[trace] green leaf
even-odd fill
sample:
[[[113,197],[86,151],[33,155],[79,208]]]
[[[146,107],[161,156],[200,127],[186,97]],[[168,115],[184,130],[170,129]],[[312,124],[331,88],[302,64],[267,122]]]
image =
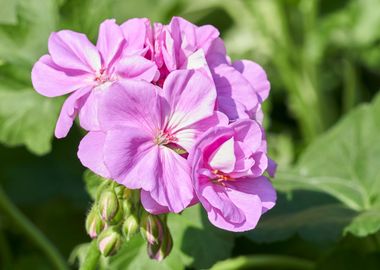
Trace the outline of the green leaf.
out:
[[[347,233],[349,232],[355,235],[363,237],[369,234],[371,234],[375,233],[380,230],[380,210],[378,207],[377,209],[373,209],[364,212],[355,218],[350,225],[346,227],[344,232]]]
[[[291,194],[291,198],[287,198],[284,194],[280,193],[277,200],[276,207],[264,215],[255,229],[243,234],[252,240],[259,243],[268,243],[285,240],[297,234],[304,239],[314,243],[323,244],[334,242],[341,237],[343,228],[356,216],[356,212],[353,211],[344,206],[328,195],[317,192],[303,191],[296,191]]]
[[[39,96],[33,89],[28,89],[13,91],[4,90],[0,89],[0,142],[8,146],[15,146],[24,145],[32,152],[38,155],[47,154],[51,149],[51,142],[55,125],[59,111],[61,103],[60,99],[50,99]]]
[[[278,173],[276,184],[279,189],[286,190],[298,188],[326,192],[339,200],[348,207],[354,210],[362,212],[371,211],[378,208],[380,201],[380,169],[378,165],[380,161],[380,146],[378,142],[380,135],[380,96],[379,94],[371,104],[363,105],[351,112],[334,127],[312,143],[301,156],[298,163],[293,170]],[[362,236],[373,232],[374,227],[367,224],[373,222],[372,215],[363,215],[355,226],[356,230],[349,230]]]

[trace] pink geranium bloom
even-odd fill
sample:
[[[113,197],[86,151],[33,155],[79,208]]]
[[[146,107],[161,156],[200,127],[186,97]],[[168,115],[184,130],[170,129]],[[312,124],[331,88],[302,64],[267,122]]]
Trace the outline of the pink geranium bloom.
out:
[[[199,139],[190,153],[188,160],[192,167],[192,180],[197,197],[207,211],[210,222],[220,228],[232,231],[247,231],[255,227],[261,215],[275,205],[276,194],[269,180],[261,174],[267,169],[266,148],[261,128],[257,122],[248,119],[239,120],[228,126],[219,126],[209,130]]]
[[[219,37],[219,31],[211,25],[197,26],[179,17],[174,17],[168,25],[163,25],[156,23],[154,26],[154,45],[150,54],[160,70],[160,81],[164,81],[167,75],[174,70],[198,68],[202,67],[207,69],[215,84],[217,92],[217,102],[218,110],[222,111],[232,120],[244,118],[253,118],[262,121],[261,103],[267,98],[270,89],[270,85],[265,72],[261,66],[254,62],[247,60],[243,60],[232,63],[227,55],[223,41]]]
[[[158,212],[166,207],[169,211],[178,213],[190,204],[194,197],[193,189],[190,177],[190,168],[185,157],[187,153],[193,146],[197,138],[209,128],[221,122],[226,123],[227,119],[214,112],[216,93],[214,86],[210,79],[198,71],[183,71],[173,71],[167,78],[162,88],[143,81],[125,80],[113,84],[105,95],[99,113],[99,118],[103,131],[89,132],[81,142],[78,153],[79,157],[84,166],[105,177],[110,177],[129,188],[143,190],[142,202],[150,212]]]
[[[115,81],[124,78],[142,79],[150,82],[159,75],[156,65],[139,54],[145,54],[144,42],[132,37],[127,32],[137,24],[141,26],[141,22],[132,20],[127,22],[121,27],[116,24],[114,20],[106,20],[100,25],[98,39],[95,47],[84,34],[66,30],[59,31],[50,35],[48,46],[49,54],[41,57],[34,66],[32,72],[32,79],[33,85],[37,92],[48,97],[54,97],[72,93],[64,103],[56,126],[55,135],[59,138],[65,137],[71,127],[76,116],[80,111],[80,125],[87,130],[98,130],[99,126],[97,114],[99,101],[110,84]]]

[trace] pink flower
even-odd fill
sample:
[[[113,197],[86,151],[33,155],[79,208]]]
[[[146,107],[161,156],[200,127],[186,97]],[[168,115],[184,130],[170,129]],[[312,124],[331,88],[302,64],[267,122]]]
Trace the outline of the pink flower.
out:
[[[220,228],[232,231],[247,231],[255,227],[261,215],[275,205],[276,194],[270,182],[262,174],[267,169],[268,161],[266,157],[266,145],[261,128],[256,121],[248,120],[239,120],[228,126],[215,127],[207,131],[196,143],[188,158],[192,168],[192,179],[195,192],[199,200],[208,213],[208,217],[211,223]]]
[[[48,45],[49,54],[41,57],[34,66],[32,72],[32,82],[37,92],[48,97],[54,97],[72,93],[66,100],[63,106],[56,126],[55,135],[59,138],[65,137],[72,125],[78,112],[82,128],[89,130],[99,130],[99,126],[97,114],[99,101],[111,83],[122,78],[131,78],[152,81],[158,74],[156,65],[138,54],[145,54],[146,49],[142,46],[146,43],[128,36],[128,31],[136,22],[126,22],[121,28],[112,20],[106,20],[100,26],[98,39],[95,47],[84,34],[66,30],[59,31],[51,34]]]
[[[205,131],[221,122],[225,123],[229,120],[214,111],[216,95],[215,89],[211,81],[201,73],[196,71],[173,71],[166,79],[162,89],[147,82],[131,80],[125,80],[113,84],[104,96],[99,113],[99,120],[104,131],[89,132],[82,141],[79,147],[78,155],[83,165],[105,177],[110,177],[129,188],[134,189],[142,189],[142,203],[152,212],[158,212],[167,207],[169,211],[178,213],[190,204],[193,199],[194,195],[190,174],[190,168],[185,157],[194,144],[196,139]]]
[[[217,92],[217,105],[219,110],[227,115],[232,120],[244,118],[253,118],[262,121],[261,103],[267,98],[270,89],[270,85],[265,72],[259,64],[248,60],[243,60],[232,63],[227,55],[223,41],[218,37],[219,33],[217,29],[210,25],[205,25],[199,27],[179,17],[174,17],[168,25],[154,24],[154,47],[152,47],[151,59],[155,61],[160,71],[160,81],[163,82],[168,74],[174,70],[183,69],[190,69],[202,67],[207,70],[215,84]]]

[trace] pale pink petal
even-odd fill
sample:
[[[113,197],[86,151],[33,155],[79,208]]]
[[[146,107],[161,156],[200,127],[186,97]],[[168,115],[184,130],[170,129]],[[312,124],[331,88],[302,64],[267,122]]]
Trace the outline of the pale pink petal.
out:
[[[65,68],[74,69],[80,70],[92,73],[100,70],[101,66],[101,61],[100,56],[97,49],[88,39],[84,34],[79,33],[68,30],[64,30],[57,32],[53,33],[50,35],[48,44],[49,52],[53,60],[57,65]]]
[[[136,79],[144,80],[150,82],[159,77],[159,72],[157,67],[155,63],[141,56],[132,56],[130,57],[126,57],[119,61],[116,67],[116,71],[119,76],[123,78]]]
[[[264,70],[261,66],[256,63],[252,61],[246,60],[241,60],[233,62],[233,65],[250,83],[254,89],[256,93],[260,96],[261,102],[265,100],[268,97],[270,89],[270,84],[267,78],[266,72]]]
[[[231,120],[242,119],[249,119],[249,116],[244,105],[238,101],[231,98],[232,97],[224,96],[219,96],[218,94],[217,101],[217,107],[218,111],[222,112],[228,116]]]
[[[58,119],[56,124],[55,133],[56,138],[65,138],[73,124],[73,122],[77,115],[80,109],[82,108],[86,101],[90,92],[91,92],[92,87],[86,87],[76,91],[67,98],[63,105]]]
[[[229,173],[233,171],[235,164],[236,160],[234,150],[234,139],[232,136],[231,138],[227,140],[217,148],[210,157],[209,162],[210,166],[214,169],[219,170],[225,173]]]
[[[228,111],[223,110],[228,106],[230,106],[236,102],[235,109],[236,111],[240,105],[236,103],[244,105],[246,113],[252,113],[251,111],[255,109],[259,103],[258,98],[253,88],[244,76],[234,68],[227,64],[221,64],[215,67],[211,67],[211,72],[213,76],[218,97],[218,108],[229,116],[231,120],[235,120],[237,115],[230,115]]]
[[[110,174],[104,163],[104,158],[103,153],[106,134],[102,132],[90,132],[81,140],[78,151],[78,156],[80,160],[83,165],[102,177],[109,178]]]
[[[197,47],[203,49],[203,51],[207,52],[212,45],[215,39],[219,37],[219,32],[214,26],[210,25],[202,25],[204,26],[197,27],[195,31],[196,33],[197,43]]]
[[[101,128],[106,130],[123,126],[135,127],[146,130],[152,133],[156,133],[161,128],[163,115],[165,114],[165,108],[162,109],[160,99],[163,99],[157,95],[159,88],[145,81],[123,80],[111,85],[102,100],[102,104],[99,109],[99,114],[98,114]]]
[[[156,215],[162,214],[170,212],[168,207],[160,205],[151,197],[150,192],[144,191],[146,190],[141,190],[141,202],[146,211]]]
[[[49,55],[43,55],[34,65],[32,71],[32,82],[34,87],[36,91],[42,95],[49,97],[54,97],[64,95],[74,91],[91,83],[91,74],[84,72],[76,70],[62,68],[58,66],[54,63]]]
[[[198,71],[188,70],[181,70],[170,73],[165,82],[163,88],[163,95],[170,105],[171,113],[169,123],[169,128],[173,131],[175,131],[195,123],[203,119],[212,115],[215,107],[216,92],[211,80]]]
[[[99,28],[98,40],[96,45],[102,57],[103,67],[108,67],[113,61],[117,55],[121,53],[123,48],[124,38],[123,34],[120,28],[116,23],[115,19],[109,19],[102,22]]]
[[[156,177],[156,186],[152,189],[144,189],[150,191],[151,197],[159,204],[167,207],[172,212],[178,213],[188,206],[193,201],[193,189],[189,173],[190,173],[190,168],[186,159],[182,157],[167,147],[161,147],[159,152],[160,156],[160,165],[161,171],[157,171],[155,175]]]
[[[154,144],[153,139],[150,135],[139,129],[132,127],[119,130],[112,130],[107,132],[107,134],[104,146],[104,161],[113,179],[129,188],[134,189],[141,188],[147,190],[151,190],[156,184],[157,175],[162,173],[159,164],[158,146]]]

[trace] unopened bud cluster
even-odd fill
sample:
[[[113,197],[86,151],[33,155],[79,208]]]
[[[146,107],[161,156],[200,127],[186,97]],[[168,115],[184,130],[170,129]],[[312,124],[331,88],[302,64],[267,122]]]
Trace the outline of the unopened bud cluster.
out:
[[[140,205],[139,190],[130,190],[121,185],[111,181],[105,180],[103,184],[99,186],[94,204],[88,214],[86,221],[86,229],[89,236],[97,241],[98,248],[104,257],[115,255],[121,247],[124,241],[129,241],[140,231],[142,236],[147,242],[147,248],[149,257],[157,260],[161,260],[168,256],[172,247],[172,239],[168,228],[166,224],[165,216],[157,216],[147,213]]]

